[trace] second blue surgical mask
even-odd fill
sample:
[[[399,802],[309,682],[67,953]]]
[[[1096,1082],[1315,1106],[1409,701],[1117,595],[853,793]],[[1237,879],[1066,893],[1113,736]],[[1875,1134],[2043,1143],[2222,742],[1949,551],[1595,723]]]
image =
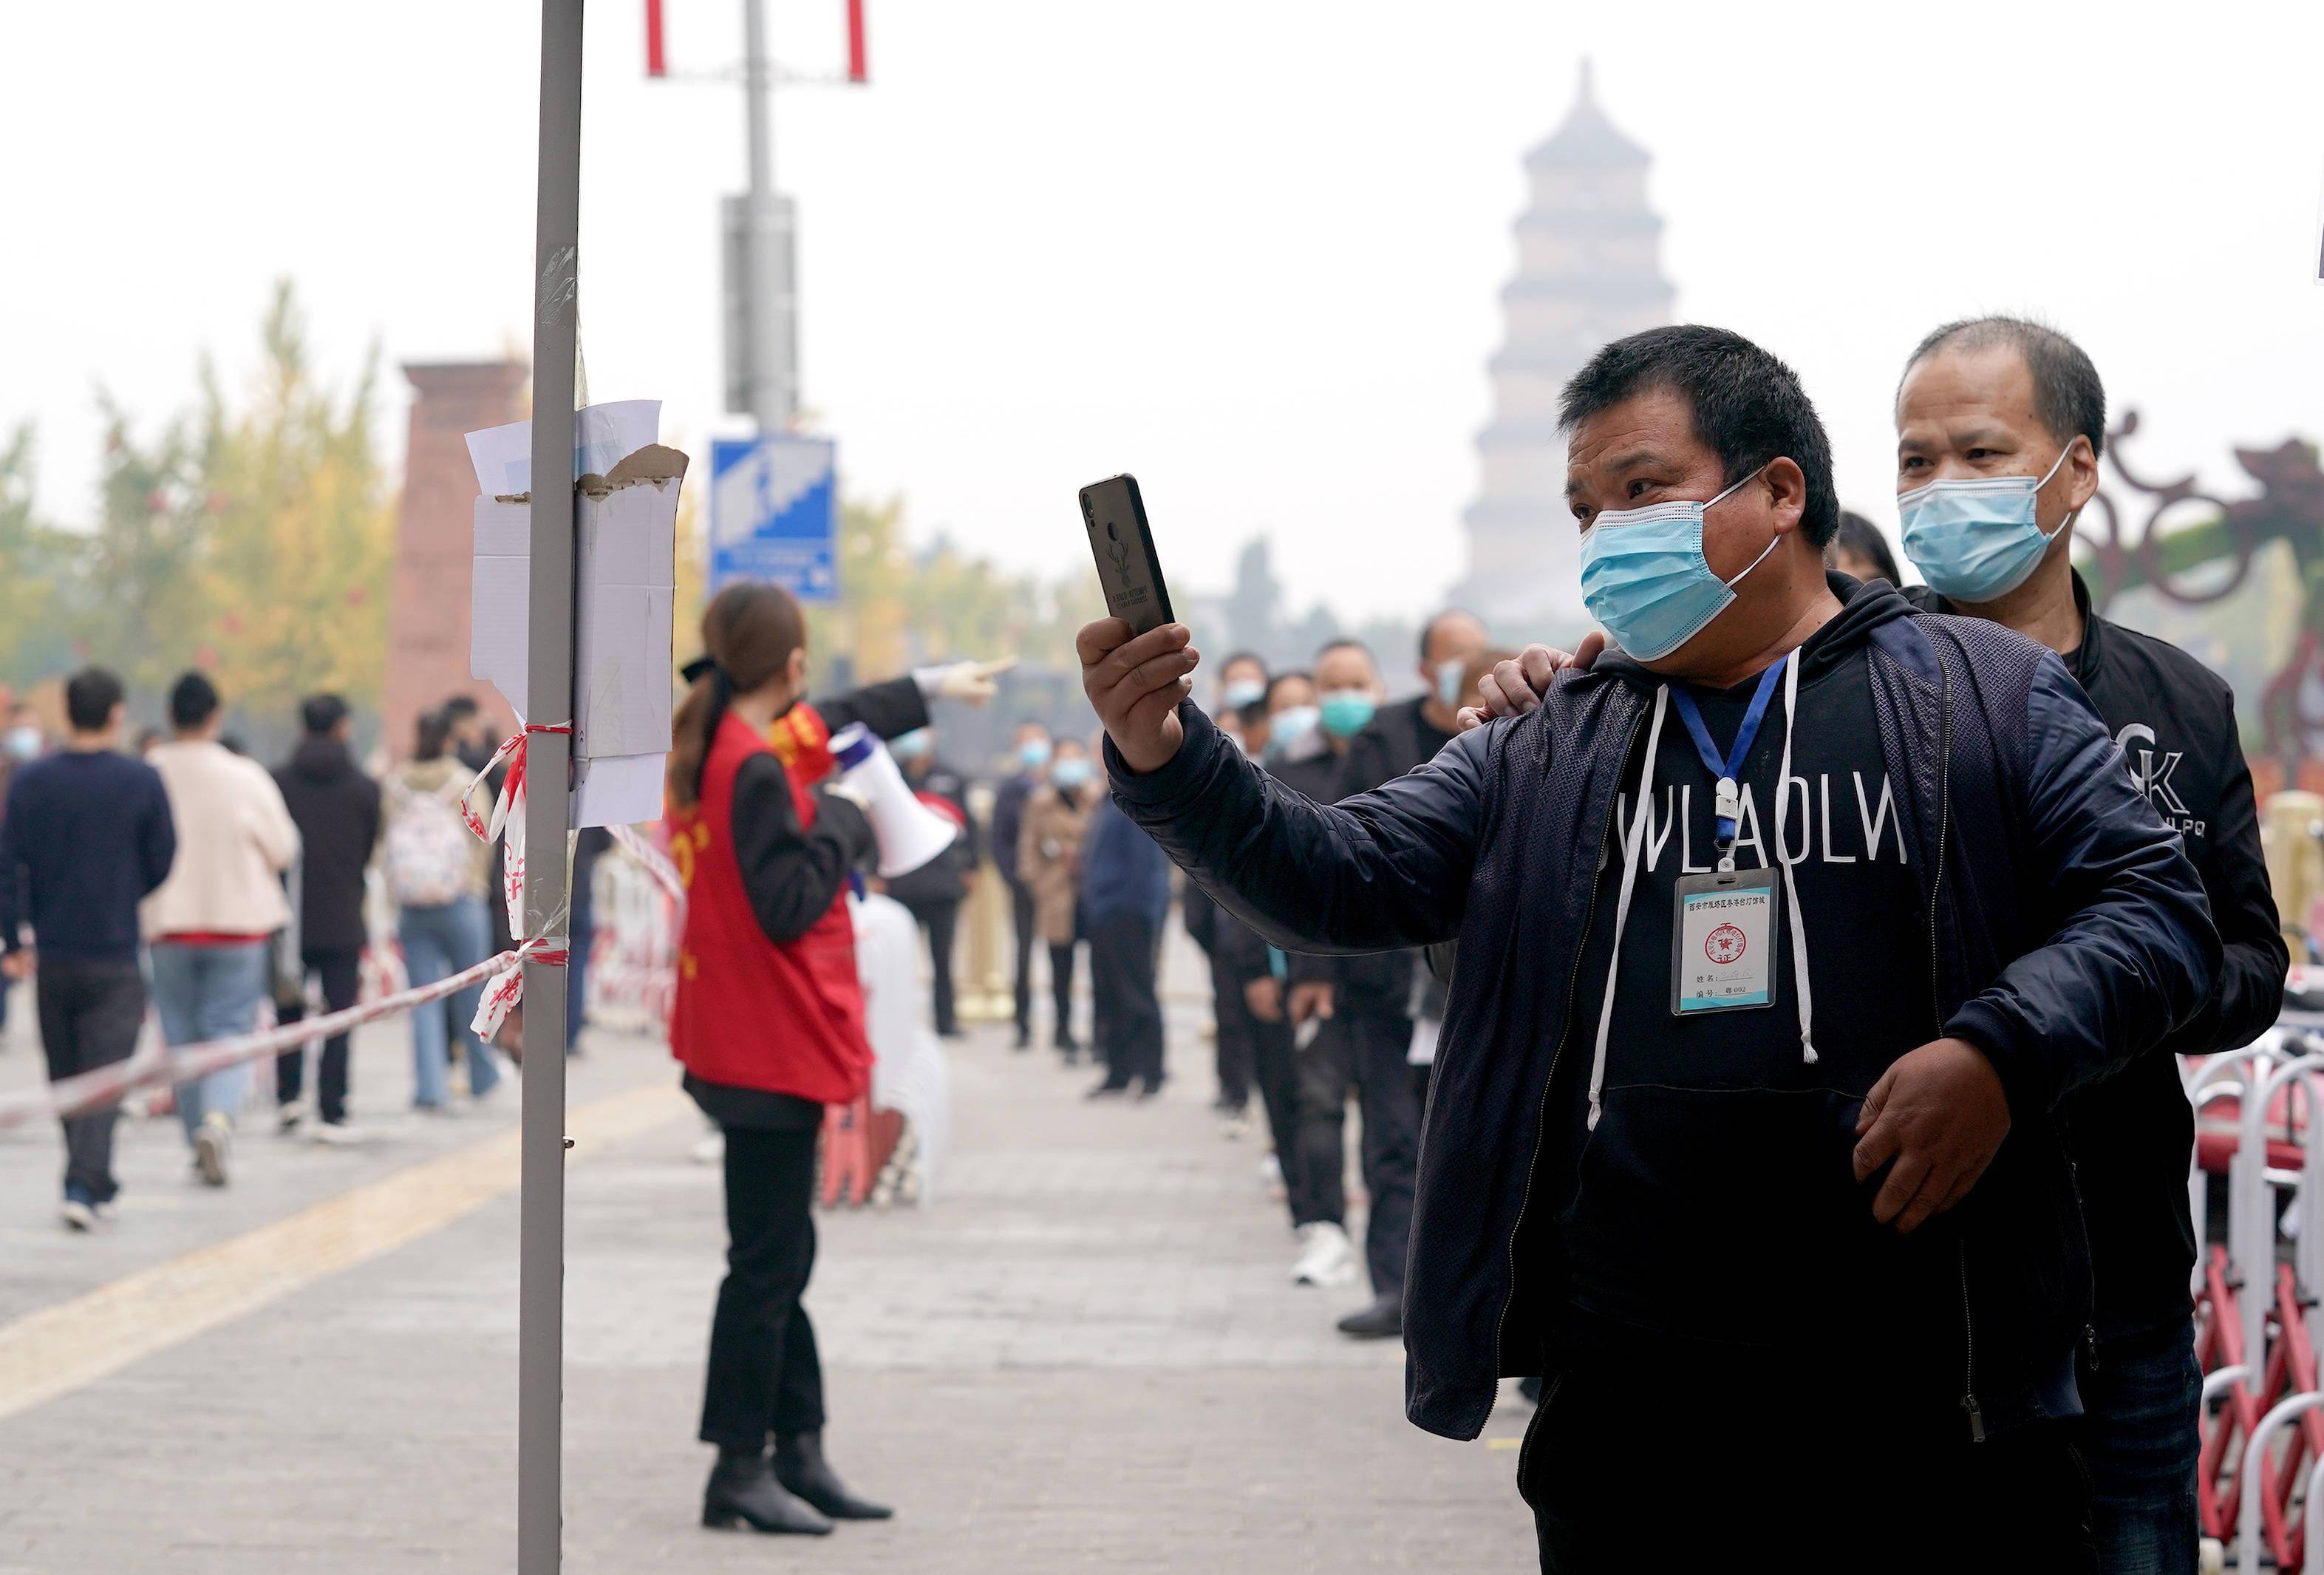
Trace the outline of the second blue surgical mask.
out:
[[[2075,514],[2070,511],[2053,531],[2044,533],[2037,523],[2038,494],[2065,462],[2064,450],[2042,477],[1984,477],[1935,480],[1897,496],[1904,548],[1931,588],[1949,598],[1971,603],[1987,603],[2014,589],[2029,579],[2058,535],[2070,527]]]
[[[1766,558],[1781,537],[1775,534],[1763,551],[1732,579],[1723,579],[1710,568],[1703,549],[1704,513],[1760,474],[1755,471],[1705,502],[1683,501],[1600,514],[1582,539],[1582,583],[1586,607],[1626,653],[1647,662],[1677,651],[1735,600],[1734,586]]]
[[[1434,671],[1436,696],[1439,701],[1447,707],[1458,704],[1465,686],[1466,662],[1458,659],[1449,659],[1437,664]]]
[[[1351,737],[1370,721],[1377,709],[1377,704],[1370,693],[1361,690],[1334,690],[1322,694],[1319,710],[1320,724],[1328,734],[1342,739]]]
[[[1085,758],[1075,756],[1057,760],[1052,767],[1050,776],[1052,783],[1060,790],[1068,792],[1078,790],[1092,779],[1093,764]]]

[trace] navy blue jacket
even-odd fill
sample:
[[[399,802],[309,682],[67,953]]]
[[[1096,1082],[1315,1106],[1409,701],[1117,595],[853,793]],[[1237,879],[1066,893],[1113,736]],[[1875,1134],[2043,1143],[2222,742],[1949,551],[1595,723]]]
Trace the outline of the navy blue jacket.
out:
[[[1408,1415],[1425,1430],[1474,1438],[1490,1413],[1499,1376],[1542,1371],[1559,1286],[1516,1244],[1540,1149],[1552,1070],[1568,1041],[1588,1039],[1567,1020],[1618,789],[1638,747],[1655,679],[1616,653],[1591,672],[1563,673],[1536,712],[1467,733],[1409,775],[1327,808],[1290,792],[1240,758],[1195,709],[1181,707],[1186,743],[1165,767],[1141,777],[1111,756],[1115,797],[1220,903],[1282,947],[1351,951],[1460,941],[1423,1137],[1406,1305]],[[2053,1116],[2066,1092],[2109,1075],[2201,1006],[2219,957],[2197,875],[2121,765],[2114,744],[2055,655],[1991,623],[1914,614],[1892,589],[1834,579],[1850,622],[1862,622],[1882,746],[1918,880],[1938,1015],[1928,1037],[1959,1036],[1980,1046],[2001,1074],[2013,1113],[2009,1138],[1957,1216],[1962,1293],[1962,1403],[1973,1437],[2043,1413],[2041,1391],[2089,1324],[2090,1270],[2072,1175]]]
[[[1152,838],[1106,801],[1101,800],[1091,816],[1080,849],[1083,913],[1092,925],[1123,911],[1133,912],[1158,924],[1167,911],[1169,861]]]
[[[0,950],[19,950],[21,925],[29,920],[40,954],[55,960],[135,962],[139,947],[138,903],[167,877],[177,845],[162,779],[151,766],[114,752],[64,752],[30,763],[15,773],[0,832]]]

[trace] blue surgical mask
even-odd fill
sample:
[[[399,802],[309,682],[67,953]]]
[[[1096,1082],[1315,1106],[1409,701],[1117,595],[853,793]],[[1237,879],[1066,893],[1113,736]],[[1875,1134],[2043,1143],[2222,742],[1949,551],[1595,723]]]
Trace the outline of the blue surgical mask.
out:
[[[1377,707],[1371,695],[1363,690],[1336,690],[1326,692],[1320,698],[1319,720],[1325,732],[1335,738],[1347,739],[1359,732],[1373,718]]]
[[[1093,769],[1092,764],[1087,759],[1076,757],[1057,760],[1050,771],[1050,780],[1056,788],[1068,792],[1078,790],[1091,780]]]
[[[1270,718],[1268,751],[1269,755],[1280,755],[1290,750],[1315,729],[1319,721],[1319,709],[1312,705],[1286,707],[1275,712]]]
[[[1229,681],[1222,686],[1221,696],[1222,709],[1236,709],[1260,700],[1265,695],[1267,685],[1265,680],[1252,679],[1240,679]]]
[[[931,746],[931,737],[928,728],[918,728],[900,735],[889,741],[888,746],[890,754],[899,761],[916,760],[927,755]]]
[[[1757,558],[1730,579],[1721,579],[1708,565],[1702,544],[1705,512],[1760,474],[1755,471],[1706,502],[1671,502],[1637,509],[1601,513],[1582,537],[1582,583],[1586,607],[1627,654],[1643,661],[1655,661],[1683,647],[1735,600],[1734,586],[1766,558],[1781,537],[1775,535]]]
[[[2072,512],[2051,533],[2042,533],[2037,523],[2037,494],[2061,468],[2067,454],[2062,450],[2048,472],[2040,477],[1984,477],[1934,480],[1897,496],[1904,551],[1932,588],[1949,598],[1975,604],[1991,601],[2022,585],[2034,572],[2057,535],[2071,527]]]
[[[1456,705],[1463,691],[1467,663],[1462,660],[1449,659],[1437,664],[1434,671],[1436,697],[1445,706]]]
[[[26,726],[11,728],[5,736],[5,749],[8,755],[20,762],[31,761],[40,755],[42,739],[38,727]]]
[[[1049,741],[1043,738],[1028,738],[1019,746],[1019,757],[1023,768],[1036,771],[1049,761],[1052,750]]]

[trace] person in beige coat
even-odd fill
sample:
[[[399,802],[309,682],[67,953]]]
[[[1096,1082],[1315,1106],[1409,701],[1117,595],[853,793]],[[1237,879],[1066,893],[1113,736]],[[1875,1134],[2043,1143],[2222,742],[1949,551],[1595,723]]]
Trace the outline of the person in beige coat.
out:
[[[217,740],[222,712],[217,688],[199,672],[188,672],[174,685],[168,700],[173,737],[152,749],[146,759],[162,778],[179,849],[168,877],[141,905],[141,927],[148,941],[153,998],[166,1042],[173,1048],[253,1032],[268,987],[269,940],[291,916],[282,877],[299,857],[300,837],[275,782],[263,766],[227,749]],[[227,1183],[233,1121],[244,1100],[250,1074],[246,1061],[177,1085],[176,1101],[200,1177],[211,1186]]]
[[[1068,1065],[1078,1061],[1079,1046],[1071,1031],[1071,1005],[1078,925],[1079,849],[1090,811],[1102,789],[1085,746],[1077,739],[1061,738],[1056,741],[1047,782],[1029,796],[1021,820],[1016,857],[1019,881],[1034,894],[1036,928],[1048,947],[1056,1021],[1055,1043]]]

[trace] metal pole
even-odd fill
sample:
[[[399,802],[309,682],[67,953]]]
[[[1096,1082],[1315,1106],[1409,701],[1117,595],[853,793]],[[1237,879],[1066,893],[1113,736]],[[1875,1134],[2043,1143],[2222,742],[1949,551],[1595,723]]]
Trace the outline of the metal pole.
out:
[[[763,0],[743,0],[745,42],[745,85],[748,172],[745,288],[749,295],[752,413],[763,434],[788,431],[793,412],[788,335],[791,307],[787,268],[779,279],[777,272],[787,261],[772,174],[771,65],[767,50]]]
[[[527,707],[528,721],[553,727],[572,719],[575,520],[574,463],[578,218],[584,0],[542,0],[535,273]],[[521,1180],[518,1575],[557,1575],[561,1564],[561,1427],[566,979],[565,967],[530,962],[525,967]],[[523,935],[537,937],[565,934],[570,737],[535,732],[527,738]]]

